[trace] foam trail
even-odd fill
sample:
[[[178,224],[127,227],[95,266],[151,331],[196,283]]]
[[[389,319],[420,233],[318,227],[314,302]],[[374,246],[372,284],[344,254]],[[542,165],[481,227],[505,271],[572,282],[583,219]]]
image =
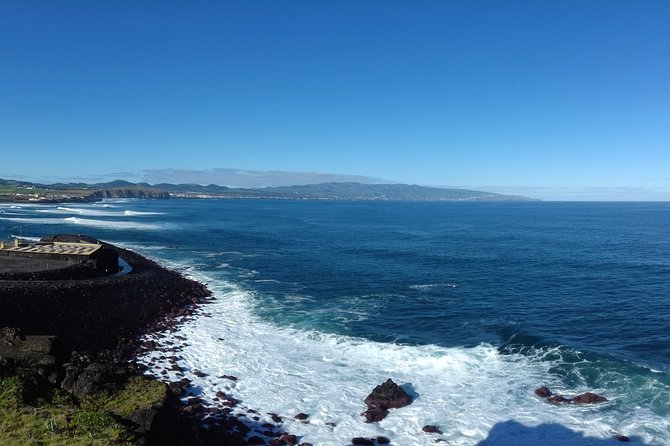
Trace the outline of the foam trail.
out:
[[[43,209],[38,210],[35,212],[50,214],[72,214],[84,216],[100,216],[111,217],[124,215],[120,212],[108,211],[92,209],[76,208],[59,206],[55,208]]]
[[[59,218],[46,218],[24,217],[14,218],[0,217],[0,221],[1,220],[9,221],[17,223],[36,224],[62,224],[67,223],[63,219]]]
[[[145,212],[129,210],[126,210],[122,213],[127,216],[147,216],[160,215],[164,215],[164,213],[160,212]]]
[[[163,215],[163,213],[157,212],[144,212],[129,210],[119,211],[95,209],[96,208],[78,208],[59,206],[55,208],[37,210],[36,212],[55,214],[74,214],[83,216],[106,217],[118,217],[122,216],[139,217],[146,216]]]
[[[64,219],[67,222],[85,226],[98,227],[109,229],[122,230],[130,229],[135,230],[151,230],[170,229],[170,224],[153,224],[124,221],[114,221],[102,220],[88,219],[73,217],[69,217]]]
[[[165,223],[156,224],[144,223],[140,223],[129,221],[120,221],[92,219],[75,217],[59,218],[10,218],[0,217],[0,220],[5,220],[17,223],[38,224],[44,225],[55,224],[70,224],[116,230],[164,230],[171,229],[172,225]]]
[[[21,240],[33,241],[34,242],[38,242],[42,239],[39,237],[31,237],[20,235],[11,234],[12,239],[13,238],[17,238]]]

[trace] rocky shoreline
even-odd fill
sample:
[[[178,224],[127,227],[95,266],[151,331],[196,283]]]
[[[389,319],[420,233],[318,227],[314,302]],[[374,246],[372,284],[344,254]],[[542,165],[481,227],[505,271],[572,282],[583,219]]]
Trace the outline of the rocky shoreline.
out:
[[[80,278],[68,276],[66,280],[0,280],[0,418],[20,417],[17,424],[31,424],[31,417],[24,417],[29,410],[46,415],[46,445],[51,438],[55,444],[77,444],[79,434],[89,435],[95,444],[197,444],[190,421],[181,416],[179,394],[173,386],[143,377],[142,370],[132,362],[140,350],[139,337],[145,333],[173,328],[178,320],[183,321],[212,295],[206,287],[133,252],[103,243],[105,248],[114,249],[133,269],[131,274],[91,278],[89,273],[82,269]],[[32,437],[42,434],[34,430],[26,433],[30,438],[22,438],[17,426],[17,433],[3,432],[19,444],[29,444]],[[84,236],[60,235],[49,239],[59,241],[96,241]],[[104,438],[108,434],[115,438]]]

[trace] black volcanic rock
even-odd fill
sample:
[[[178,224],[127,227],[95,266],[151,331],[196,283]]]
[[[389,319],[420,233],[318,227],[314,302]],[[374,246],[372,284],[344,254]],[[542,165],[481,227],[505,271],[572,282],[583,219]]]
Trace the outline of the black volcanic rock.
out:
[[[406,392],[390,379],[375,388],[365,399],[364,402],[369,408],[362,414],[366,417],[366,422],[373,422],[380,421],[388,415],[388,409],[393,408],[398,408],[403,407],[412,403],[412,398]]]
[[[64,365],[65,371],[65,377],[61,383],[61,387],[78,398],[103,391],[113,391],[124,382],[126,381],[129,375],[129,369],[123,365],[111,363],[93,363],[86,365],[74,364],[70,363]]]
[[[603,396],[589,392],[578,395],[572,398],[568,398],[564,396],[552,393],[550,389],[545,386],[542,386],[535,390],[535,393],[538,397],[545,398],[548,403],[553,404],[574,404],[578,405],[589,404],[595,404],[609,401]]]
[[[592,404],[604,402],[609,401],[605,397],[590,392],[586,392],[575,397],[570,400],[570,404]]]

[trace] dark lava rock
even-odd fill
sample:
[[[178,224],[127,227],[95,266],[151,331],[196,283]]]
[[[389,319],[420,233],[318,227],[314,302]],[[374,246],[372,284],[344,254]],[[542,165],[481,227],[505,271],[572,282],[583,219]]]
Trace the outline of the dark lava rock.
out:
[[[275,423],[283,423],[283,419],[278,415],[275,413],[268,413],[268,414]]]
[[[628,442],[630,441],[628,437],[624,435],[616,435],[615,437],[618,441],[623,442]]]
[[[178,381],[176,382],[172,382],[168,383],[169,390],[173,393],[174,396],[179,397],[183,394],[185,393],[186,387],[188,387],[188,384],[182,381]]]
[[[205,412],[205,407],[201,404],[194,404],[192,405],[187,405],[181,408],[181,413],[185,414],[186,415],[194,415],[199,414]]]
[[[383,420],[388,414],[388,409],[393,408],[398,408],[403,407],[412,403],[412,398],[406,392],[390,379],[374,388],[372,392],[365,398],[364,403],[369,407],[363,414],[366,418],[366,422],[373,422]]]
[[[388,438],[383,436],[379,436],[375,438],[378,444],[390,444],[391,440]]]
[[[256,436],[253,436],[247,439],[247,443],[250,445],[265,445],[266,443],[264,439],[260,437]]]
[[[296,435],[290,434],[285,434],[279,437],[280,441],[287,445],[293,446],[297,444],[297,439]]]
[[[366,422],[370,423],[371,422],[378,422],[384,419],[388,415],[389,411],[385,409],[377,407],[369,407],[366,411],[361,414],[366,417]]]
[[[238,379],[237,377],[230,375],[223,375],[218,377],[221,379],[227,379],[233,381],[237,381]]]
[[[192,373],[197,377],[202,378],[209,376],[207,374],[199,370],[195,369]]]
[[[79,364],[71,363],[64,365],[65,371],[65,376],[60,387],[79,398],[103,391],[112,391],[117,390],[119,385],[127,380],[129,372],[125,365],[104,363],[92,363],[84,367]]]
[[[439,434],[443,433],[441,431],[437,426],[433,425],[425,425],[424,427],[423,425],[422,431],[426,433],[437,433]]]
[[[551,395],[547,400],[548,403],[553,404],[561,404],[568,403],[571,401],[570,400],[560,395]]]
[[[155,420],[159,413],[159,409],[155,408],[153,409],[148,409],[138,410],[131,413],[128,419],[137,425],[136,432],[143,433],[147,433],[151,431]]]
[[[609,401],[604,397],[590,392],[586,392],[586,393],[579,395],[568,401],[572,404],[591,404],[604,402]]]
[[[374,441],[370,439],[361,437],[356,437],[351,440],[352,445],[363,446],[372,446],[374,445]]]
[[[535,395],[542,398],[547,398],[551,396],[552,394],[551,390],[547,387],[545,386],[541,386],[535,390]]]
[[[573,398],[567,398],[561,395],[553,395],[550,390],[545,387],[541,387],[535,391],[536,395],[544,397],[548,393],[549,396],[546,401],[550,404],[590,404],[603,403],[608,400],[603,396],[589,392],[583,393]]]
[[[201,405],[203,402],[203,400],[199,397],[189,397],[187,400],[186,405],[192,405],[200,403]]]
[[[606,397],[589,392],[584,393],[572,398],[567,398],[561,395],[553,394],[549,388],[543,386],[535,390],[536,395],[543,398],[547,398],[547,402],[551,404],[594,404],[608,401]]]
[[[304,413],[297,413],[293,418],[294,420],[303,421],[308,419],[309,417],[309,415]]]

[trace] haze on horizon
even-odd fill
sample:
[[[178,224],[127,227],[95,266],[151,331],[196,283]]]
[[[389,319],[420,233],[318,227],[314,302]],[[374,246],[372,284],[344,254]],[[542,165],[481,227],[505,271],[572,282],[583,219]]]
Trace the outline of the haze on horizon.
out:
[[[333,181],[390,182],[464,188],[558,200],[670,200],[670,3],[658,0],[641,2],[575,1],[554,2],[436,1],[246,2],[184,1],[46,2],[13,0],[0,3],[0,149],[0,177],[40,182],[129,180],[210,183],[241,187]]]

